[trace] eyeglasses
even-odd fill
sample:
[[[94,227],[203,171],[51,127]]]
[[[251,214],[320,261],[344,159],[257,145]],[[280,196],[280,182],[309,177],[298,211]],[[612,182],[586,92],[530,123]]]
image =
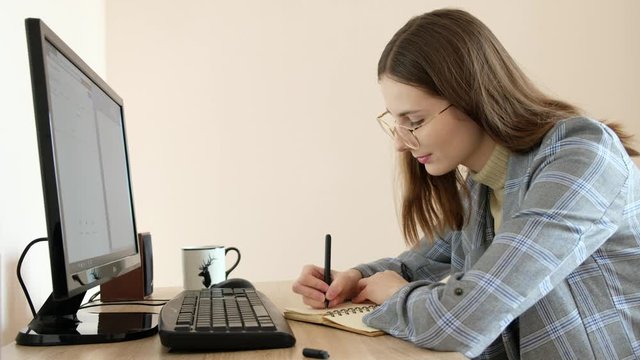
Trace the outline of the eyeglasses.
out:
[[[410,126],[398,123],[389,112],[388,110],[379,115],[376,119],[383,130],[386,133],[394,140],[397,135],[406,146],[413,150],[419,149],[419,142],[414,133],[416,130],[430,122],[450,108],[454,104],[450,104],[439,112],[423,120],[417,126]]]

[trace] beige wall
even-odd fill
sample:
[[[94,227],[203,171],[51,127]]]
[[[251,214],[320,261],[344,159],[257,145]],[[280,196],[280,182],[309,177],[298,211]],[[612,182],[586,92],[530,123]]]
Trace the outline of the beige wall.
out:
[[[413,15],[448,5],[469,10],[488,24],[527,72],[543,89],[577,104],[594,116],[614,118],[626,124],[633,133],[640,133],[637,119],[640,52],[640,33],[637,23],[640,7],[636,1],[603,2],[599,1],[401,1],[208,1],[139,1],[111,0],[107,2],[107,74],[112,85],[125,98],[138,223],[153,234],[157,285],[181,284],[180,248],[186,245],[219,244],[241,248],[244,259],[234,274],[254,280],[289,279],[295,277],[304,263],[321,263],[324,233],[334,234],[334,268],[342,269],[360,262],[395,254],[403,249],[392,198],[392,150],[373,118],[384,108],[375,77],[377,58],[391,35]]]
[[[321,263],[324,233],[334,234],[334,268],[342,269],[352,264],[396,253],[403,249],[392,199],[392,150],[372,118],[384,107],[375,78],[376,61],[387,40],[410,16],[444,6],[466,8],[488,24],[531,77],[546,90],[576,103],[594,116],[613,118],[625,123],[632,133],[640,134],[638,95],[640,52],[639,3],[631,0],[610,1],[399,1],[224,1],[202,0],[170,1],[0,0],[0,36],[3,46],[0,68],[3,115],[0,119],[1,212],[0,225],[1,278],[0,315],[3,345],[29,320],[28,309],[14,275],[19,253],[30,240],[45,235],[45,229],[23,24],[25,16],[43,17],[99,74],[107,73],[107,79],[125,100],[139,229],[153,232],[157,286],[181,284],[179,250],[180,246],[217,243],[241,247],[244,261],[234,274],[256,281],[294,278],[304,263]],[[28,257],[23,272],[38,308],[50,291],[46,251],[39,246]]]
[[[99,74],[105,75],[105,12],[103,0],[24,0],[20,1],[0,0],[0,42],[1,46],[0,67],[0,101],[2,108],[0,119],[0,237],[1,272],[0,281],[0,327],[2,344],[12,341],[20,328],[25,327],[32,317],[16,278],[16,265],[23,248],[33,239],[46,236],[46,232],[34,120],[24,20],[28,17],[40,18],[61,37]],[[40,307],[51,291],[47,246],[41,243],[32,248],[23,265],[23,276],[36,307]]]

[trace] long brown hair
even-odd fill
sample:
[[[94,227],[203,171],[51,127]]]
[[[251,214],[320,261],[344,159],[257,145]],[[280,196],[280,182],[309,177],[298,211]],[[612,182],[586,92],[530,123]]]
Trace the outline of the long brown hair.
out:
[[[444,98],[472,119],[497,143],[514,152],[526,152],[539,144],[546,133],[560,120],[579,115],[581,110],[571,104],[549,97],[536,88],[511,57],[491,31],[479,20],[465,11],[452,9],[441,9],[414,17],[396,33],[385,47],[378,64],[378,77],[387,76],[397,81],[429,91]],[[430,239],[448,229],[452,230],[461,229],[467,216],[463,203],[463,196],[468,196],[464,178],[458,169],[441,176],[431,176],[407,151],[399,156],[402,185],[402,227],[407,244],[414,245],[419,242],[419,229]],[[621,132],[618,124],[608,124],[618,135],[631,156],[639,154],[627,144],[629,136]]]

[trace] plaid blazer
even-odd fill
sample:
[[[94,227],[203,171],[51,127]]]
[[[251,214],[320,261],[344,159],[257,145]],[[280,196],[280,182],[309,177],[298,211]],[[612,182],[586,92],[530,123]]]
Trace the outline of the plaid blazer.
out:
[[[538,148],[525,154],[511,154],[508,162],[505,183],[502,226],[494,233],[488,198],[490,188],[467,179],[471,194],[469,220],[461,230],[445,233],[431,243],[423,239],[418,246],[394,258],[383,259],[356,267],[365,277],[384,270],[398,271],[410,282],[364,319],[367,324],[426,348],[460,352],[471,358],[490,359],[639,359],[640,352],[640,174],[613,131],[599,122],[579,117],[561,121],[547,134]],[[452,276],[446,284],[439,283],[447,274]]]

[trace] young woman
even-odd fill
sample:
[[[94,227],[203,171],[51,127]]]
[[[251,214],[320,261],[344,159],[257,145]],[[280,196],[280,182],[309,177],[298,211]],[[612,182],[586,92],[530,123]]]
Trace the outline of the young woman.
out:
[[[545,95],[530,82],[489,29],[472,15],[460,10],[437,10],[412,19],[389,41],[378,63],[378,78],[387,109],[377,120],[394,140],[402,166],[402,227],[410,249],[395,258],[383,259],[342,272],[334,271],[331,286],[322,281],[323,268],[307,264],[292,288],[310,306],[321,308],[326,298],[332,307],[349,299],[355,302],[369,300],[381,305],[364,319],[367,324],[426,348],[460,352],[469,357],[523,359],[640,359],[640,172],[628,156],[636,154],[617,127],[583,117],[576,107]],[[448,283],[439,282],[449,274]]]

